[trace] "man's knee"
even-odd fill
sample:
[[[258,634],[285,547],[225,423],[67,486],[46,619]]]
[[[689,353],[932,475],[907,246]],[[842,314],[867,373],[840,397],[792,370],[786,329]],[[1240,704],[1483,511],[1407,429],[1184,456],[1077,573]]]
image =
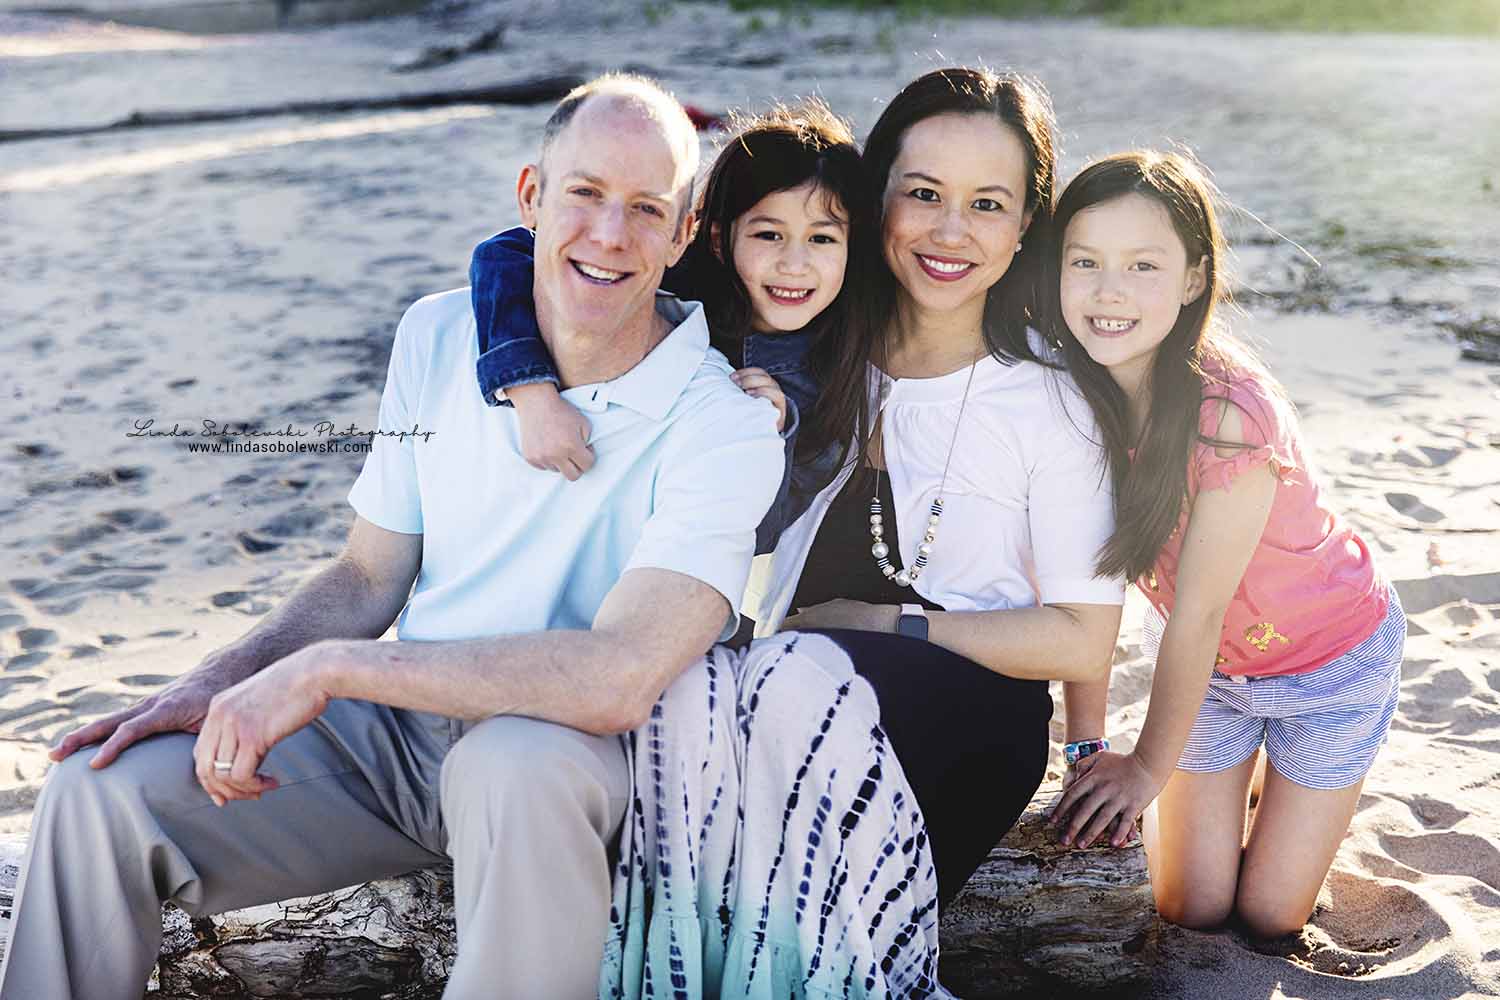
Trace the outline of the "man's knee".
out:
[[[37,805],[38,818],[56,815],[69,826],[90,825],[126,830],[142,826],[128,819],[133,815],[150,812],[166,803],[180,801],[184,804],[205,804],[209,801],[193,779],[191,752],[193,737],[185,734],[168,734],[149,738],[128,748],[109,766],[95,770],[89,763],[98,748],[86,746],[58,763],[49,772]],[[46,824],[38,822],[33,825],[40,831]]]
[[[476,802],[522,810],[537,809],[547,803],[583,803],[591,812],[610,808],[612,803],[622,804],[629,788],[623,753],[618,738],[597,737],[563,726],[522,717],[498,716],[477,723],[448,752],[441,769],[441,790],[444,813],[450,815],[464,803]]]

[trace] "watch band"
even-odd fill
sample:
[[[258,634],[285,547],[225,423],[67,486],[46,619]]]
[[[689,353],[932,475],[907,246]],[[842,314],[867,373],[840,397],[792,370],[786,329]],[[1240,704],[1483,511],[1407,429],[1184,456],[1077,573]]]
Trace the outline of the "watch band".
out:
[[[923,640],[928,640],[929,622],[925,608],[918,604],[903,604],[900,609],[896,630],[898,634]]]
[[[1081,760],[1096,753],[1110,749],[1110,741],[1106,738],[1101,738],[1064,743],[1064,756],[1067,766],[1075,765]]]

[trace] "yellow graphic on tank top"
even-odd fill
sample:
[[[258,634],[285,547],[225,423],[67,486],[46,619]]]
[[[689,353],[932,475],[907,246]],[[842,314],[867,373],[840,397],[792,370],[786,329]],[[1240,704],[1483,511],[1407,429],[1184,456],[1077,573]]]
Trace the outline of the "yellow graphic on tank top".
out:
[[[1247,628],[1244,633],[1246,640],[1256,647],[1262,653],[1269,651],[1270,645],[1274,639],[1284,645],[1290,645],[1291,641],[1286,637],[1275,630],[1273,623],[1269,622],[1262,622]],[[1261,632],[1258,636],[1257,631]]]

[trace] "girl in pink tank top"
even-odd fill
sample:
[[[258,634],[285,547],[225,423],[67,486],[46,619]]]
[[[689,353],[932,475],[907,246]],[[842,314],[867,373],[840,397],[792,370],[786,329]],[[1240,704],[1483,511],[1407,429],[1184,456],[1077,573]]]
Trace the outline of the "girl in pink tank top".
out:
[[[1157,812],[1145,831],[1157,909],[1168,919],[1193,927],[1214,927],[1236,912],[1253,934],[1275,937],[1303,926],[1350,820],[1363,782],[1395,712],[1406,619],[1365,544],[1325,502],[1303,456],[1293,408],[1276,382],[1217,322],[1213,310],[1224,298],[1224,240],[1214,212],[1212,186],[1190,160],[1174,153],[1134,152],[1106,158],[1081,171],[1060,198],[1055,217],[1050,327],[1096,414],[1110,462],[1116,500],[1117,530],[1100,554],[1100,574],[1128,574],[1151,602],[1142,647],[1157,655],[1149,708],[1134,752],[1084,755],[1053,814],[1065,842],[1087,846],[1103,834],[1124,845],[1139,814],[1155,799]],[[1246,836],[1248,788],[1262,745],[1270,765],[1253,825]],[[1099,691],[1097,721],[1102,731],[1104,696]]]

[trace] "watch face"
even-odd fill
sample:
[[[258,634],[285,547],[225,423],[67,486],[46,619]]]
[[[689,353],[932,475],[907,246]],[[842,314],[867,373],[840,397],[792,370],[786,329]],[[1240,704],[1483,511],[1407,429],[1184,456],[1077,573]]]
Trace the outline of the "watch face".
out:
[[[928,634],[928,620],[924,615],[904,614],[899,616],[897,630],[898,634],[926,640]]]

